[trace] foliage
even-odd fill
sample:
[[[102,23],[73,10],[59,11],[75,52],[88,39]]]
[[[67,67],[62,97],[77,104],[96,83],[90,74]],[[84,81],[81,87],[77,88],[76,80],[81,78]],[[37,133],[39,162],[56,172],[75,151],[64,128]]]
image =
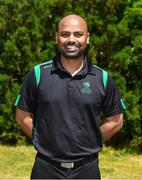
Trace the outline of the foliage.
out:
[[[125,113],[125,125],[122,131],[116,136],[112,142],[115,145],[129,143],[141,137],[142,133],[142,90],[141,92],[142,86],[142,60],[142,24],[140,23],[142,20],[142,2],[139,0],[131,1],[133,0],[101,0],[92,1],[94,0],[64,0],[60,1],[56,0],[4,0],[0,2],[0,98],[0,140],[3,141],[7,140],[16,143],[21,135],[21,133],[15,121],[13,104],[20,87],[26,74],[34,65],[47,59],[52,59],[56,52],[55,35],[57,24],[64,15],[75,13],[84,16],[87,22],[91,36],[88,50],[88,54],[90,58],[94,63],[108,71],[114,77],[122,96],[125,100],[127,105],[127,109]]]

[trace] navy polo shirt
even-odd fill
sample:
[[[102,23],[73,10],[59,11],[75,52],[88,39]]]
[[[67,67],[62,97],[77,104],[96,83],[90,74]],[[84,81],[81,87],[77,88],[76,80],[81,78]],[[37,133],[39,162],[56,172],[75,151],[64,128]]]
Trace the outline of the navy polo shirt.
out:
[[[20,109],[24,111],[33,113],[33,143],[38,152],[56,161],[65,161],[67,162],[80,160],[88,156],[99,152],[102,148],[102,136],[100,128],[100,113],[107,117],[121,113],[123,108],[120,100],[120,96],[116,86],[111,77],[109,75],[105,89],[103,82],[103,76],[102,69],[92,65],[87,58],[84,58],[84,63],[83,67],[76,75],[72,77],[69,72],[66,71],[61,64],[58,58],[56,58],[52,61],[48,61],[39,65],[40,71],[40,75],[38,85],[36,80],[34,68],[29,72],[24,82],[17,100],[16,106]]]

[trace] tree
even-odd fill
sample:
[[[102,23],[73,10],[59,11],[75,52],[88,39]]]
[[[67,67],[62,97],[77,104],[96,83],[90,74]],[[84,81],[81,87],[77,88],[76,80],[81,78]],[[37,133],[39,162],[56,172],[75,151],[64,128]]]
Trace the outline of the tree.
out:
[[[116,82],[121,93],[125,100],[127,105],[127,109],[125,113],[125,125],[122,131],[110,142],[116,145],[118,144],[129,143],[133,148],[136,144],[139,148],[142,141],[141,137],[142,129],[142,91],[141,93],[142,85],[142,71],[141,73],[142,65],[141,59],[142,55],[142,27],[141,23],[142,17],[142,2],[139,0],[131,1],[133,0],[95,0],[64,0],[60,1],[56,0],[4,0],[0,2],[0,95],[1,99],[0,108],[0,140],[2,141],[17,142],[22,137],[18,127],[15,121],[13,104],[22,82],[28,71],[36,64],[49,59],[53,58],[56,52],[55,35],[57,24],[62,17],[68,14],[76,13],[86,18],[91,36],[89,47],[87,51],[90,58],[94,63],[106,70],[112,75]]]

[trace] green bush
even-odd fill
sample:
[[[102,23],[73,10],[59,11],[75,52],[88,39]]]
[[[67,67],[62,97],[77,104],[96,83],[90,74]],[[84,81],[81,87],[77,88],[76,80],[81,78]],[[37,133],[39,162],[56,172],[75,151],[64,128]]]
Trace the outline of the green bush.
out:
[[[124,115],[125,125],[122,131],[116,136],[120,145],[124,143],[137,142],[142,134],[142,127],[141,123],[142,113],[142,80],[142,60],[142,24],[141,26],[142,14],[141,1],[120,0],[116,1],[112,0],[97,1],[91,0],[64,0],[60,1],[56,0],[4,0],[0,2],[0,98],[0,141],[2,142],[17,143],[21,136],[21,132],[15,121],[13,105],[24,78],[27,73],[34,65],[43,61],[46,59],[52,59],[56,52],[55,35],[57,24],[63,15],[74,13],[84,16],[88,24],[91,36],[88,50],[88,54],[92,62],[105,69],[110,73],[115,80],[117,84],[122,96],[125,100],[127,105],[127,109]],[[112,140],[111,143],[117,145],[116,141]]]

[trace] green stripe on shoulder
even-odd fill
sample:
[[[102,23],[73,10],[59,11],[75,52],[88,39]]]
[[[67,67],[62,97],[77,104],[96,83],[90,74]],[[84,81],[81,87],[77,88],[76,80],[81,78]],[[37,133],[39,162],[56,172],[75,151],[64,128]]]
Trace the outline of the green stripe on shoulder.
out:
[[[103,83],[105,90],[107,85],[108,73],[106,71],[95,65],[92,65],[95,67],[99,69],[103,72]]]
[[[50,61],[47,61],[38,65],[43,66],[45,67],[43,68],[50,67],[51,67],[53,63],[53,60],[48,60]]]
[[[48,60],[50,61],[47,61],[43,63],[36,65],[34,68],[36,80],[36,86],[38,86],[40,81],[40,73],[41,75],[40,70],[40,66],[44,66],[44,68],[47,67],[51,67],[53,62],[53,60]]]
[[[18,95],[15,102],[14,106],[17,106],[20,99],[21,95]]]

